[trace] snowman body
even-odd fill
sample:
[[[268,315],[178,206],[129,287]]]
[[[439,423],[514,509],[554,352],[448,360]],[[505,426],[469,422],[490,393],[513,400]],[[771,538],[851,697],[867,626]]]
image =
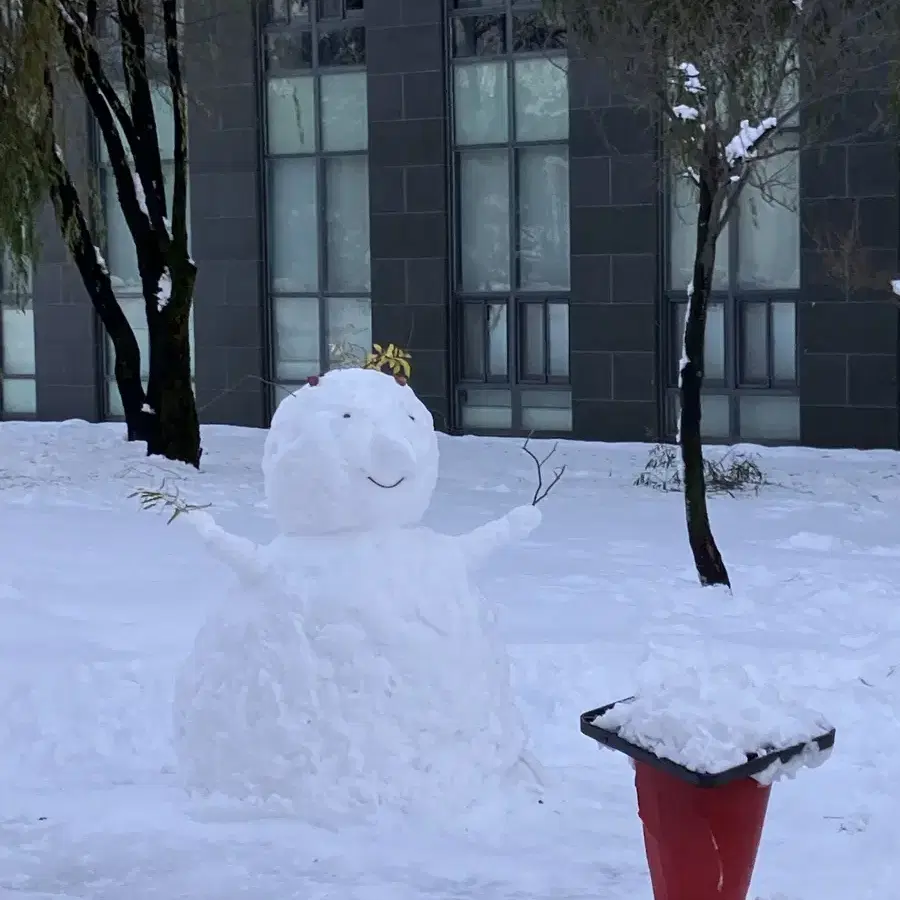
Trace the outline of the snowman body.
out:
[[[519,779],[526,754],[526,733],[510,693],[508,661],[483,597],[472,582],[472,572],[497,546],[527,535],[540,520],[535,508],[525,506],[464,536],[444,536],[419,524],[437,483],[438,451],[431,416],[409,387],[380,372],[338,369],[285,399],[274,416],[263,457],[266,496],[281,533],[263,548],[221,530],[206,514],[192,516],[209,549],[237,572],[240,581],[231,603],[205,624],[177,681],[175,709],[176,748],[189,789],[263,803],[276,797],[298,810],[359,813],[362,808],[468,805],[492,786]]]

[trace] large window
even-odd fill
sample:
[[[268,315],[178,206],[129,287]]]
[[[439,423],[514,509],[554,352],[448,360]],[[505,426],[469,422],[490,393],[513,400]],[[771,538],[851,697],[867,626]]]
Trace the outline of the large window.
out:
[[[458,336],[459,415],[462,428],[472,431],[566,432],[572,429],[569,353],[568,293],[570,286],[568,115],[566,32],[542,16],[539,3],[499,0],[492,3],[455,0],[448,30],[452,68],[455,211],[454,319]]]
[[[107,150],[102,138],[98,138],[100,187],[105,224],[105,258],[110,271],[116,297],[135,333],[141,353],[141,375],[146,388],[149,371],[149,335],[135,246],[118,199],[115,180],[109,165]],[[153,98],[167,199],[167,208],[171,214],[171,193],[174,176],[174,130],[172,105],[168,88],[161,86],[154,91]],[[114,379],[114,356],[111,342],[107,337],[105,358],[107,414],[108,418],[119,419],[124,415],[120,395]],[[190,332],[192,373],[195,369],[193,309],[189,322]],[[190,234],[190,203],[188,203],[188,225]]]
[[[371,330],[367,100],[363,0],[320,0],[316,5],[299,0],[272,0],[265,37],[267,116],[267,227],[268,284],[272,317],[274,379],[289,388],[324,370],[362,362],[372,346]]]
[[[25,284],[12,277],[8,258],[4,254],[0,260],[0,388],[0,418],[12,419],[33,417],[36,413],[35,338],[30,270]]]
[[[800,440],[800,415],[797,373],[796,301],[800,285],[800,233],[797,134],[791,129],[775,139],[772,158],[758,163],[759,169],[743,190],[736,209],[718,240],[711,301],[707,319],[701,428],[706,439],[714,441],[794,442]],[[686,307],[686,290],[691,278],[696,237],[696,190],[688,178],[673,175],[669,197],[669,290],[667,296],[669,347],[668,431],[675,435],[679,408],[676,389]]]

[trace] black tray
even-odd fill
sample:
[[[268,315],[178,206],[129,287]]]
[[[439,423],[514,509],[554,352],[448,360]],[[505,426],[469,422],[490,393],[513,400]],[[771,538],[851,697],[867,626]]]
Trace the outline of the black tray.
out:
[[[776,761],[787,762],[804,751],[812,743],[821,751],[833,747],[835,740],[835,728],[807,742],[800,743],[784,749],[774,750],[764,755],[748,754],[746,763],[715,773],[696,772],[671,760],[657,756],[647,749],[623,739],[615,730],[606,729],[594,724],[593,720],[607,712],[618,704],[633,701],[635,697],[628,697],[584,713],[580,717],[580,729],[583,734],[612,749],[622,752],[636,761],[655,767],[695,786],[706,788],[715,788],[760,773]]]

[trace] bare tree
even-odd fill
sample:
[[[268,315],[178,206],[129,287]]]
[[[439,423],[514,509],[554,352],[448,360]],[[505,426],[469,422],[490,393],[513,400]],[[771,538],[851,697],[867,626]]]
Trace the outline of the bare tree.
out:
[[[149,452],[198,466],[201,454],[199,423],[191,380],[189,323],[196,271],[188,246],[187,175],[187,116],[182,54],[183,25],[177,0],[0,0],[0,242],[8,248],[15,274],[22,278],[38,251],[36,219],[41,206],[49,196],[60,232],[113,347],[115,380],[122,399],[129,439],[145,441]],[[149,332],[149,377],[145,391],[138,342],[115,295],[112,277],[98,248],[102,244],[92,211],[91,187],[79,186],[77,171],[67,158],[63,121],[72,97],[86,101],[104,149],[122,213],[135,248]],[[168,202],[153,95],[159,90],[169,101],[174,133],[174,173]]]
[[[679,373],[680,413],[678,436],[684,469],[684,490],[688,537],[701,584],[730,586],[728,573],[712,533],[707,509],[701,434],[701,399],[706,321],[716,256],[716,244],[746,187],[756,188],[765,203],[784,202],[779,186],[790,157],[813,142],[827,141],[843,95],[876,79],[894,50],[900,9],[895,0],[718,0],[712,4],[705,0],[544,0],[551,15],[562,16],[580,53],[597,62],[622,96],[652,113],[662,140],[668,176],[689,181],[697,207],[696,241]],[[878,127],[878,114],[862,128]]]

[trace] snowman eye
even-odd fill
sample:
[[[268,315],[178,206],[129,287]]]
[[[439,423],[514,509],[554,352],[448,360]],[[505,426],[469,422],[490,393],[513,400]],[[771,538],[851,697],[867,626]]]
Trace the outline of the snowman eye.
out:
[[[342,417],[346,419],[351,418],[351,414],[349,413],[344,413]]]
[[[414,416],[410,414],[409,416],[410,420],[415,421],[416,421]]]

